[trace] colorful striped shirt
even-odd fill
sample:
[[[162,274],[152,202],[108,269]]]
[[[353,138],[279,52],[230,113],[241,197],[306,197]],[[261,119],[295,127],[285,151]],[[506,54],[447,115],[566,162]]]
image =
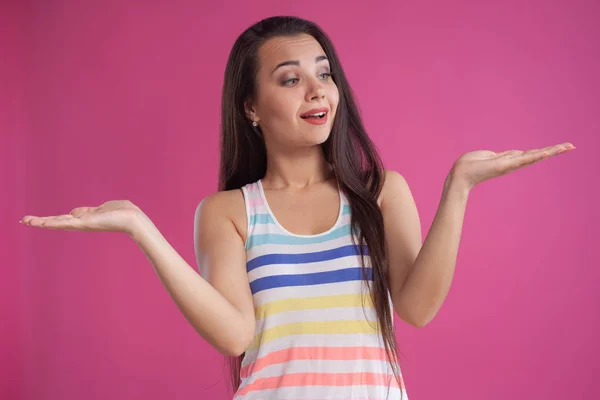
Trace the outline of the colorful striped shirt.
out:
[[[279,223],[270,208],[260,180],[242,187],[248,220],[246,248],[247,256],[247,271],[255,309],[256,327],[254,340],[245,352],[241,367],[240,385],[233,400],[273,399],[299,400],[338,399],[408,400],[404,386],[399,387],[386,356],[377,318],[361,269],[360,254],[351,237],[350,226],[351,209],[344,193],[338,188],[340,202],[337,220],[328,231],[313,235],[302,235],[289,232]],[[366,255],[367,279],[373,280],[368,254]],[[391,312],[393,317],[393,306],[388,295]]]

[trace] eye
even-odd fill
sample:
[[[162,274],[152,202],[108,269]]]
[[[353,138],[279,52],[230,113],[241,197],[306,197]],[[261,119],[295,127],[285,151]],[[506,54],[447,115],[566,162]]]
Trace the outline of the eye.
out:
[[[300,80],[298,79],[300,78],[289,78],[291,79],[284,80],[282,83],[282,85],[286,86],[290,86],[290,85],[295,83]],[[333,76],[333,74],[329,72],[327,72],[319,75],[319,77],[325,77],[320,79],[324,80],[327,80]]]
[[[297,81],[300,79],[296,78],[293,78],[286,80],[281,83],[284,85],[289,86],[289,84],[293,81]]]

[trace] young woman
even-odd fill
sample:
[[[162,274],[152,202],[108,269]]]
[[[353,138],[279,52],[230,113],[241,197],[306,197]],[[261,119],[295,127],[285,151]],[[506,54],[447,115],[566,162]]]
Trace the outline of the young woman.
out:
[[[405,179],[397,172],[386,170],[364,128],[338,56],[328,36],[314,23],[294,17],[271,17],[257,23],[242,33],[233,46],[227,63],[222,98],[221,132],[222,138],[219,191],[202,200],[195,214],[195,247],[200,276],[173,249],[142,210],[130,201],[109,201],[97,207],[79,207],[64,215],[46,217],[24,216],[22,224],[53,229],[125,232],[138,243],[183,314],[204,339],[232,361],[232,382],[236,399],[360,399],[407,398],[399,366],[393,328],[393,312],[410,325],[421,328],[433,319],[447,295],[453,274],[468,194],[476,184],[573,148],[570,143],[526,151],[477,151],[464,154],[452,166],[444,184],[440,205],[424,244],[415,203]]]

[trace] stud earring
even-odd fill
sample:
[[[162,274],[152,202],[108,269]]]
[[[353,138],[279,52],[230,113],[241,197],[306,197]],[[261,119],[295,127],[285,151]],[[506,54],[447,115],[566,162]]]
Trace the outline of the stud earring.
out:
[[[263,135],[262,134],[257,127],[258,127],[258,123],[256,121],[252,121],[252,124],[254,132],[260,137],[262,138]]]

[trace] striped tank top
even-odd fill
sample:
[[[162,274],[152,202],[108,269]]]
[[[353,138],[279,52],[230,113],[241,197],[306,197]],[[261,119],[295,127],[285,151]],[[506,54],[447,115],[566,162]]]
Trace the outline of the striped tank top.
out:
[[[347,198],[337,185],[340,201],[337,221],[328,231],[313,235],[302,235],[289,232],[279,223],[270,208],[260,180],[242,187],[248,221],[246,246],[247,258],[247,272],[255,309],[256,325],[254,340],[246,350],[241,364],[240,385],[234,396],[234,400],[275,399],[298,400],[337,399],[408,400],[404,386],[399,387],[387,358],[376,315],[366,282],[362,275],[359,250],[352,242],[350,227],[351,210]],[[373,279],[368,255],[365,255],[369,280]],[[393,318],[393,305],[388,295]],[[396,361],[394,366],[401,372]]]

